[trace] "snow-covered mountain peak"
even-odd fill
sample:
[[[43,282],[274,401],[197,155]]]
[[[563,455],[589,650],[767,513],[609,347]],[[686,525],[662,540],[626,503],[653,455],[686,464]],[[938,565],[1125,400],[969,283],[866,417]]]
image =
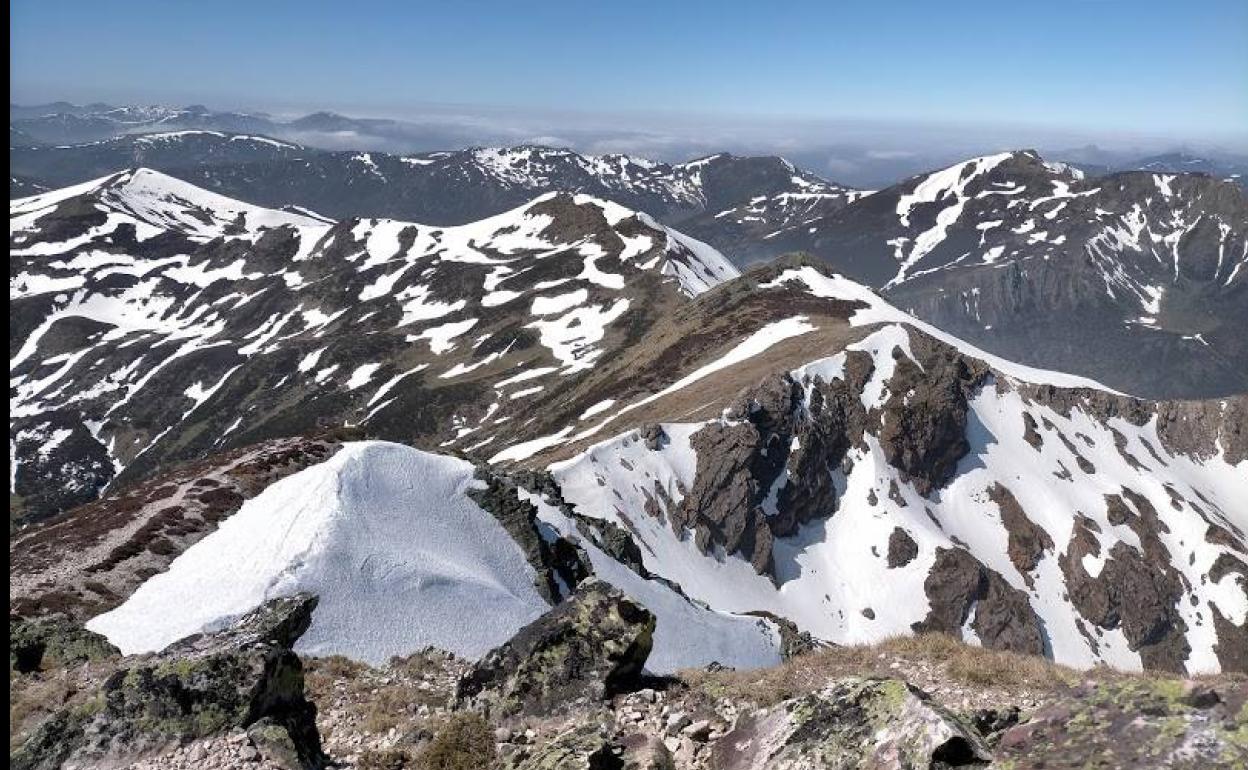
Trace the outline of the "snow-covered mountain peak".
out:
[[[684,302],[738,275],[736,268],[714,249],[617,204],[583,194],[548,193],[512,210],[466,225],[441,228],[383,218],[335,222],[243,204],[155,172],[142,169],[11,203],[12,315],[22,337],[10,356],[12,428],[15,446],[10,485],[23,488],[58,462],[62,473],[82,476],[51,497],[89,495],[120,471],[158,458],[165,443],[210,415],[199,408],[237,386],[259,399],[200,438],[216,445],[239,440],[257,425],[294,406],[270,401],[274,393],[298,391],[352,403],[347,423],[387,422],[424,388],[465,388],[484,400],[454,398],[449,419],[427,424],[443,443],[479,444],[499,431],[525,432],[518,417],[533,399],[578,380],[632,335]],[[73,452],[85,463],[71,471],[59,452]],[[315,411],[296,407],[298,421],[316,420]],[[257,376],[272,392],[255,391]]]
[[[196,241],[205,241],[220,237],[257,234],[266,229],[288,226],[299,228],[323,226],[322,221],[297,214],[250,205],[197,187],[171,176],[146,168],[136,168],[72,187],[10,202],[10,235],[19,243],[23,243],[21,235],[35,230],[42,218],[66,203],[92,207],[104,214],[106,221],[91,232],[91,237],[100,236],[123,224],[133,225],[140,240],[168,231],[174,231]]]

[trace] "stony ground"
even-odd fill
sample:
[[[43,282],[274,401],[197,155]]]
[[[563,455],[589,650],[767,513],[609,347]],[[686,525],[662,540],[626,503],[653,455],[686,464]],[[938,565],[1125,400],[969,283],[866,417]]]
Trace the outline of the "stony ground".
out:
[[[1097,670],[1079,673],[1036,658],[982,650],[935,634],[860,647],[840,647],[809,653],[776,668],[759,671],[689,671],[603,703],[579,702],[560,715],[518,716],[490,721],[454,708],[456,683],[470,665],[434,650],[373,668],[337,657],[306,660],[306,690],[318,709],[317,723],[325,749],[337,767],[364,770],[423,770],[435,768],[483,768],[598,767],[585,758],[608,746],[619,763],[600,766],[692,770],[724,766],[716,756],[716,743],[747,715],[850,677],[904,679],[987,734],[998,768],[1053,767],[1212,766],[1185,762],[1202,738],[1191,725],[1221,718],[1226,734],[1237,735],[1243,752],[1224,752],[1216,766],[1246,767],[1248,752],[1248,678],[1226,675],[1190,680]],[[128,766],[138,770],[249,769],[281,768],[264,759],[242,729],[184,745]],[[99,669],[86,665],[72,672],[11,673],[11,743],[32,719],[32,700],[71,702],[76,689],[99,679]],[[1140,756],[1126,756],[1112,743],[1135,729]],[[1202,707],[1216,700],[1219,708],[1206,712]],[[1044,758],[1031,755],[1043,746]]]

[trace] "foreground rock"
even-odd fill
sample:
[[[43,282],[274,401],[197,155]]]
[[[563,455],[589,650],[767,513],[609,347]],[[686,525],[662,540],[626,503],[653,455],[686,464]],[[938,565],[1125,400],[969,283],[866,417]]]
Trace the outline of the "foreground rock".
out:
[[[67,765],[115,766],[195,740],[248,727],[254,755],[286,770],[321,767],[325,763],[315,722],[316,708],[304,696],[302,663],[290,648],[308,626],[317,602],[310,594],[271,600],[223,632],[188,637],[158,654],[125,660],[87,701],[60,711],[44,722],[10,758],[10,766],[18,770],[49,770]]]
[[[75,623],[66,615],[58,613],[39,618],[29,619],[11,618],[9,630],[10,666],[13,671],[26,673],[54,666],[67,667],[121,655],[119,651],[102,636],[85,629]]]
[[[985,765],[992,758],[987,746],[973,728],[902,680],[849,678],[835,682],[826,688],[738,718],[735,728],[713,746],[710,766],[719,770],[762,770],[769,767],[796,770],[939,768]]]
[[[592,578],[582,583],[571,597],[518,632],[510,641],[486,655],[458,684],[458,698],[496,717],[554,712],[577,701],[600,701],[627,688],[641,673],[653,643],[655,619],[651,613],[604,582]]]
[[[1000,766],[1017,770],[1045,768],[1078,768],[1091,767],[1182,770],[1248,767],[1248,682],[1214,687],[1191,682],[1144,679],[1097,685],[1086,684],[1066,696],[1037,710],[1028,720],[1003,732],[996,745]]]

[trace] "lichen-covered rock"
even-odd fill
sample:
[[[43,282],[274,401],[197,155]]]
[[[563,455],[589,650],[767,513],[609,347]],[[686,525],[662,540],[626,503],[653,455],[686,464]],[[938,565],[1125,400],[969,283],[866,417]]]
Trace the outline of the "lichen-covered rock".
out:
[[[302,770],[306,763],[288,728],[270,717],[264,717],[251,725],[247,730],[248,739],[265,761],[284,770]]]
[[[522,760],[511,766],[516,770],[606,770],[624,767],[623,762],[618,755],[623,749],[612,744],[608,733],[597,724],[578,725],[561,733],[549,742],[539,746]]]
[[[671,753],[659,737],[640,733],[635,733],[621,737],[619,742],[623,750],[622,763],[622,770],[676,770],[676,765]]]
[[[52,666],[66,667],[90,661],[106,659],[120,655],[119,651],[104,637],[82,627],[65,614],[56,614],[32,619],[10,618],[10,667],[17,672],[29,672]]]
[[[23,770],[52,770],[71,760],[77,763],[114,764],[200,738],[261,723],[269,745],[277,744],[276,729],[284,729],[301,769],[321,766],[324,760],[315,723],[316,708],[304,697],[302,663],[290,648],[309,625],[317,598],[301,594],[270,601],[221,633],[191,636],[156,654],[128,659],[104,681],[98,692],[84,703],[57,713],[38,728],[10,758],[11,767]]]
[[[1015,770],[1104,767],[1138,770],[1187,770],[1248,767],[1248,682],[1213,690],[1179,680],[1129,679],[1121,682],[1084,685],[1063,698],[1044,707],[1001,735],[995,749],[1000,767]]]
[[[902,680],[850,678],[835,682],[824,689],[739,717],[732,730],[713,744],[710,765],[715,770],[910,770],[985,765],[992,758],[987,745],[969,725]]]
[[[457,699],[499,718],[519,713],[547,714],[569,707],[579,698],[597,702],[630,688],[641,672],[653,644],[655,618],[651,613],[609,585],[594,578],[584,581],[572,596],[519,631],[511,640],[487,654],[458,684]]]

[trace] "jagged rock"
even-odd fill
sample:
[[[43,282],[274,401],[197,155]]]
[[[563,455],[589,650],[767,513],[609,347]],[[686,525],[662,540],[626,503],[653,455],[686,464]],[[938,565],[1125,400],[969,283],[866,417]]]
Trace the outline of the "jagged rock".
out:
[[[988,494],[1000,511],[1002,522],[1007,531],[1008,537],[1007,551],[1010,559],[1029,586],[1033,579],[1030,574],[1035,568],[1046,551],[1053,551],[1054,543],[1047,531],[1030,519],[1009,489],[998,482],[988,490]]]
[[[572,596],[519,631],[511,640],[487,654],[457,685],[457,698],[498,718],[518,713],[544,714],[568,707],[580,697],[598,701],[633,687],[652,648],[655,616],[616,589],[593,577],[583,582]]]
[[[984,647],[1040,655],[1045,651],[1039,620],[1031,606],[1026,594],[1012,587],[997,573],[986,567],[963,549],[937,548],[935,561],[924,583],[925,592],[929,599],[930,609],[926,618],[912,626],[916,632],[938,631],[961,638],[961,629],[969,620]],[[974,618],[969,618],[973,606],[975,611]]]
[[[1015,770],[1076,767],[1130,768],[1134,770],[1202,770],[1209,768],[1240,768],[1248,764],[1248,683],[1237,683],[1211,697],[1192,698],[1193,690],[1180,680],[1137,678],[1105,683],[1083,685],[1061,699],[1047,705],[1000,735],[995,748],[1000,765]]]
[[[767,378],[738,397],[729,411],[736,422],[708,424],[690,438],[698,464],[693,484],[670,520],[674,530],[692,529],[697,543],[705,552],[718,545],[747,559],[759,574],[774,575],[773,545],[775,538],[793,536],[801,525],[835,512],[836,493],[830,472],[840,465],[852,443],[860,437],[864,414],[858,398],[852,395],[843,379],[828,383],[820,380],[812,387],[808,401],[801,385],[786,374]],[[764,512],[763,503],[774,492],[774,512]]]
[[[922,366],[903,355],[898,358],[894,373],[888,384],[889,397],[882,408],[872,414],[882,422],[877,434],[887,462],[902,472],[920,494],[925,495],[942,486],[954,475],[958,461],[970,451],[966,436],[968,397],[989,373],[985,364],[917,337],[913,340],[914,352],[922,360]]]
[[[889,537],[887,557],[887,563],[890,568],[898,568],[909,564],[918,554],[918,546],[910,535],[902,527],[895,527]]]
[[[11,767],[21,770],[52,770],[71,760],[75,763],[115,764],[181,743],[259,724],[257,734],[271,751],[280,743],[293,750],[300,769],[319,767],[325,763],[315,722],[316,707],[304,696],[302,664],[290,647],[308,627],[317,601],[312,595],[300,594],[270,601],[221,633],[191,636],[156,654],[128,659],[104,681],[98,693],[84,704],[58,713],[41,725],[11,757]],[[287,738],[281,741],[275,731],[284,730]]]
[[[641,426],[638,430],[638,434],[648,450],[655,451],[659,450],[667,443],[668,438],[662,426],[658,424],[651,423]]]
[[[773,563],[770,542],[758,542],[756,536],[765,525],[763,511],[759,506],[761,485],[751,472],[752,460],[758,449],[758,431],[749,423],[723,424],[713,423],[693,434],[690,443],[697,456],[698,468],[692,487],[680,506],[673,513],[671,521],[674,530],[690,529],[694,531],[696,544],[706,553],[714,545],[722,545],[727,552],[741,554],[761,573],[770,572]]]
[[[515,770],[614,770],[625,767],[619,755],[622,749],[612,744],[604,730],[595,724],[578,726],[561,733],[545,744],[538,747],[523,760],[514,766]]]
[[[76,623],[67,615],[60,613],[32,619],[10,618],[10,668],[19,672],[29,672],[52,666],[66,667],[86,662],[120,656],[119,651],[102,636],[86,629]]]
[[[644,578],[653,577],[645,567],[642,552],[633,537],[627,530],[611,521],[587,516],[573,512],[569,514],[576,524],[577,530],[594,542],[602,551]]]
[[[1078,519],[1066,552],[1059,560],[1072,604],[1084,618],[1099,627],[1108,629],[1121,628],[1132,650],[1138,651],[1145,667],[1182,672],[1191,649],[1186,638],[1187,625],[1177,607],[1184,594],[1183,578],[1170,563],[1169,553],[1160,536],[1168,529],[1147,499],[1123,489],[1123,494],[1106,496],[1109,522],[1129,526],[1137,535],[1142,551],[1120,541],[1108,549],[1102,569],[1093,578],[1082,565],[1084,555],[1100,556],[1101,548],[1088,518]],[[1127,499],[1141,515],[1136,515],[1127,504]],[[1228,656],[1233,667],[1236,661]]]
[[[988,748],[972,727],[901,680],[848,678],[835,682],[824,689],[782,703],[774,707],[741,715],[731,731],[712,744],[710,766],[716,770],[759,770],[777,768],[788,770],[870,770],[983,766],[992,758]]]
[[[833,645],[815,637],[808,632],[802,630],[792,621],[767,611],[755,611],[744,614],[750,614],[765,618],[775,625],[780,638],[780,651],[782,659],[787,660]]]
[[[544,599],[551,604],[557,603],[564,597],[560,586],[574,587],[593,572],[586,554],[563,537],[547,537],[539,525],[536,508],[531,502],[519,498],[516,485],[509,480],[482,467],[477,472],[487,484],[486,489],[469,489],[467,493],[481,508],[495,517],[521,549],[536,573],[535,586]]]

